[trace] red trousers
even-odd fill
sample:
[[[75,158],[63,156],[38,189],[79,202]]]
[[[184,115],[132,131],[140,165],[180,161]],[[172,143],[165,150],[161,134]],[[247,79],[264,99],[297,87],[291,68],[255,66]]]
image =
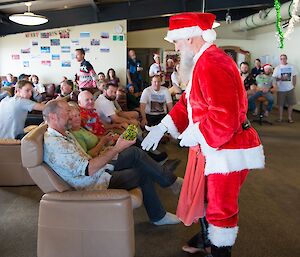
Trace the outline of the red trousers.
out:
[[[241,187],[247,176],[249,171],[244,169],[243,171],[227,173],[228,174],[211,174],[206,177],[206,195],[207,203],[206,214],[206,218],[209,224],[220,227],[233,227],[237,226],[238,220],[238,198]]]

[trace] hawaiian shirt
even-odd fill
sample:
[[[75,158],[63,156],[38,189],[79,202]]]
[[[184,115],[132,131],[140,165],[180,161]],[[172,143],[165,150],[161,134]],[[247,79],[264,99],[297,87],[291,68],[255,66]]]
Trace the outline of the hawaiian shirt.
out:
[[[85,128],[94,134],[98,136],[100,136],[106,133],[106,130],[96,110],[90,110],[83,108],[80,107],[81,125],[81,126]]]
[[[46,164],[47,164],[68,184],[78,190],[100,190],[108,188],[111,176],[106,170],[111,170],[111,165],[107,165],[100,169],[91,176],[86,176],[86,170],[91,157],[86,153],[84,151],[70,132],[66,132],[66,137],[57,131],[49,127],[44,136],[44,154],[43,158]]]

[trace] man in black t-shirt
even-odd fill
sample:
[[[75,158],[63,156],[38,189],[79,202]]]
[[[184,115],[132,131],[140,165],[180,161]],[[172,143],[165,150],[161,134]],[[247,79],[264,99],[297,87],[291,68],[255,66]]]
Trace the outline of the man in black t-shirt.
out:
[[[248,97],[254,94],[255,93],[256,81],[252,74],[250,73],[249,72],[249,64],[246,62],[242,62],[240,65],[240,70],[241,78],[243,82],[246,92],[247,90],[247,95]]]

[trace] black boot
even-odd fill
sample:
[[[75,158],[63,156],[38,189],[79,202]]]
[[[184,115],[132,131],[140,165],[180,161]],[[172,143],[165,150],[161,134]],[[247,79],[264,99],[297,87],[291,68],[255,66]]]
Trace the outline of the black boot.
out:
[[[210,247],[211,245],[210,241],[208,238],[208,223],[205,217],[200,219],[201,228],[201,232],[198,233],[191,238],[187,243],[187,245],[193,247],[205,250],[205,249]]]
[[[211,253],[213,257],[231,257],[231,246],[221,247],[217,247],[213,245],[211,245]]]

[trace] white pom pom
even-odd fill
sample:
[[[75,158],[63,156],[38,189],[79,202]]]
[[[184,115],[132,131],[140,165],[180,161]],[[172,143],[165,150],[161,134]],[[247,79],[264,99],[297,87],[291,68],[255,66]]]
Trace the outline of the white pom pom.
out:
[[[204,30],[202,33],[202,37],[204,41],[211,43],[216,40],[216,32],[212,29],[207,29],[209,30]]]

